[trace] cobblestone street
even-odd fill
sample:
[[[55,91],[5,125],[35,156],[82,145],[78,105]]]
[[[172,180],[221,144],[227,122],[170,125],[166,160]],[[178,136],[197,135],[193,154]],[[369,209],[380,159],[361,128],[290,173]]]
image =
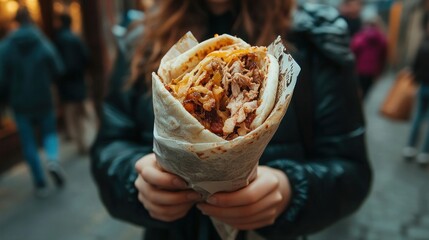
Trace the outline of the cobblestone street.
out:
[[[374,171],[374,182],[371,193],[368,199],[357,213],[320,233],[307,238],[311,240],[429,240],[429,171],[420,167],[414,163],[404,162],[400,155],[409,133],[409,122],[393,122],[381,117],[378,113],[379,107],[391,85],[394,78],[394,74],[386,74],[374,87],[365,104],[365,110],[367,121],[367,141],[369,154]],[[62,144],[62,160],[69,180],[65,189],[61,191],[54,190],[48,199],[34,199],[31,185],[30,177],[24,164],[18,165],[0,177],[0,240],[20,240],[24,239],[39,240],[61,239],[66,240],[130,240],[141,239],[141,229],[112,219],[104,209],[97,195],[96,189],[89,172],[89,160],[87,156],[79,156],[75,154],[76,149],[69,144]]]

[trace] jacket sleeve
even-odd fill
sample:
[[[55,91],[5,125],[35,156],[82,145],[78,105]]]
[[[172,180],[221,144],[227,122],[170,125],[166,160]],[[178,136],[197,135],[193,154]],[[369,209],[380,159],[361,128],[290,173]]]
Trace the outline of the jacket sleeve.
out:
[[[277,159],[268,163],[269,166],[282,170],[288,176],[292,189],[292,197],[288,209],[280,215],[275,224],[259,231],[263,235],[270,239],[282,239],[286,236],[294,237],[314,233],[330,225],[357,210],[368,194],[372,176],[367,156],[364,138],[364,123],[359,99],[357,93],[357,84],[352,63],[339,65],[321,56],[310,70],[315,73],[312,78],[314,102],[314,149],[304,161],[299,161],[295,159]]]
[[[134,95],[132,91],[109,97],[103,105],[101,126],[96,140],[91,149],[91,172],[98,188],[101,199],[106,208],[113,217],[141,226],[162,228],[167,227],[172,223],[166,223],[152,219],[137,198],[137,190],[134,186],[134,182],[137,177],[135,166],[136,161],[145,155],[152,152],[152,146],[141,144],[142,141],[139,129],[140,129],[134,118]]]

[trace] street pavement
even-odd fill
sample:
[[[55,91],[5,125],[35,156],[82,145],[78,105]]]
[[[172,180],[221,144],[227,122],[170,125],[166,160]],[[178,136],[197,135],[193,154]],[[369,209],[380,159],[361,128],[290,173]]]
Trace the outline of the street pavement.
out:
[[[380,116],[378,112],[379,107],[394,80],[394,74],[387,73],[373,88],[364,104],[367,122],[367,142],[369,155],[374,172],[374,181],[370,196],[358,212],[320,233],[307,237],[311,240],[429,240],[429,171],[418,166],[414,163],[404,162],[401,157],[401,151],[406,142],[410,126],[408,122],[394,122]],[[67,173],[68,179],[66,188],[60,191],[53,188],[49,197],[45,199],[36,199],[33,195],[30,177],[24,164],[20,164],[4,174],[0,176],[0,240],[19,240],[23,239],[36,240],[119,240],[129,240],[142,239],[142,230],[135,226],[112,219],[102,205],[98,197],[96,188],[90,174],[88,157],[78,155],[74,146],[64,141],[61,150],[61,160]]]
[[[141,239],[141,229],[113,219],[109,215],[100,202],[95,185],[90,175],[88,156],[80,156],[76,154],[76,148],[70,144],[62,144],[61,152],[63,165],[67,173],[68,182],[65,188],[59,191],[54,188],[52,183],[51,195],[45,199],[38,199],[34,197],[30,177],[24,164],[20,164],[0,178],[0,240],[7,240],[82,240],[122,240]]]

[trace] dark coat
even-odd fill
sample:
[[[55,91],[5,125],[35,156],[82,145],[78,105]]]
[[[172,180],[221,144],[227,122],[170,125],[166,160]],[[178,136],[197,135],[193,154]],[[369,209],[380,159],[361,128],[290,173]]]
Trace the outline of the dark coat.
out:
[[[3,97],[15,112],[28,115],[43,114],[53,110],[53,102],[51,90],[51,85],[56,81],[63,71],[63,64],[52,44],[51,44],[34,25],[24,25],[16,31],[10,34],[0,45],[0,87]]]
[[[429,86],[429,36],[425,36],[419,48],[413,63],[412,67],[412,71],[414,75],[415,81],[426,85]]]
[[[88,51],[81,39],[77,36],[68,28],[63,28],[57,32],[55,39],[55,44],[64,63],[65,67],[65,71],[58,84],[60,97],[63,102],[79,102],[85,100],[86,96],[85,71],[88,63]]]
[[[292,198],[290,206],[281,214],[272,226],[257,230],[257,232],[268,239],[287,239],[316,232],[353,213],[362,203],[369,191],[372,176],[367,157],[364,139],[365,130],[360,103],[357,93],[357,82],[353,72],[354,66],[353,56],[348,47],[347,30],[344,20],[339,18],[335,10],[318,5],[310,5],[300,9],[296,15],[294,31],[290,36],[298,51],[295,55],[303,69],[297,84],[297,94],[310,93],[310,105],[305,97],[294,96],[288,111],[278,130],[260,160],[260,165],[267,165],[284,171],[288,177],[292,187]],[[153,138],[153,110],[150,95],[139,94],[135,89],[117,95],[111,95],[104,104],[102,125],[97,140],[92,149],[91,169],[103,202],[112,216],[145,228],[145,239],[169,240],[178,239],[195,240],[219,239],[209,219],[193,207],[183,219],[168,223],[153,219],[138,200],[134,181],[137,176],[134,166],[135,162],[143,156],[152,152]],[[245,239],[244,233],[240,233],[238,239]],[[307,123],[306,127],[309,131],[303,129],[303,123]],[[306,80],[308,89],[303,89]],[[308,111],[302,114],[303,109]]]

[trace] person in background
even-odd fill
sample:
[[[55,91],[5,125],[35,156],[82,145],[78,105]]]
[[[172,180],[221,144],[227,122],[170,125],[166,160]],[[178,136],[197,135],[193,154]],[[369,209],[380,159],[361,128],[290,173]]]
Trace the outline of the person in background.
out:
[[[154,3],[154,0],[141,0],[139,3],[139,9],[128,11],[123,15],[127,15],[128,21],[122,21],[122,23],[114,26],[112,30],[114,37],[115,35],[116,51],[116,55],[112,66],[112,70],[109,74],[108,83],[109,81],[108,95],[114,95],[123,91],[127,81],[130,77],[130,68],[133,56],[138,45],[145,26],[142,23],[145,17],[146,12],[150,10]]]
[[[362,21],[360,16],[362,7],[362,0],[343,0],[341,4],[340,5],[339,10],[341,15],[347,23],[349,32],[349,36],[352,37],[358,32],[361,30],[362,26]]]
[[[48,40],[34,25],[27,8],[22,8],[17,11],[15,20],[19,23],[19,28],[4,39],[0,47],[0,89],[5,89],[7,93],[6,101],[12,109],[22,145],[24,156],[30,168],[34,182],[36,196],[41,197],[47,196],[49,192],[47,181],[38,151],[38,145],[36,139],[36,129],[40,128],[44,148],[48,162],[47,168],[57,187],[62,188],[65,182],[64,173],[59,163],[59,142],[56,127],[56,116],[53,103],[52,85],[63,72],[63,64],[52,44]]]
[[[147,13],[143,22],[144,28],[139,47],[135,52],[132,67],[133,78],[127,84],[129,88],[109,94],[103,106],[101,125],[97,139],[91,150],[91,170],[103,202],[111,215],[119,219],[144,227],[144,240],[171,240],[175,239],[198,240],[213,240],[220,239],[209,217],[215,218],[240,230],[237,240],[248,239],[247,235],[253,230],[267,239],[293,239],[320,231],[357,210],[369,192],[372,175],[366,152],[364,137],[365,130],[360,101],[357,92],[357,82],[354,73],[354,59],[349,47],[348,35],[345,22],[333,8],[318,4],[307,4],[296,6],[294,0],[241,1],[230,0],[159,0]],[[256,179],[246,187],[235,192],[214,194],[206,202],[202,202],[201,195],[189,188],[183,179],[160,168],[152,151],[154,118],[151,91],[151,72],[156,71],[164,54],[188,31],[192,31],[198,40],[204,40],[219,34],[227,33],[241,37],[252,45],[268,45],[279,35],[288,41],[289,48],[302,68],[291,104],[279,128],[260,159]]]
[[[407,145],[403,150],[403,155],[406,160],[413,160],[417,155],[417,162],[423,166],[429,165],[429,128],[426,132],[421,152],[418,155],[417,146],[418,140],[421,128],[424,122],[429,123],[429,49],[429,17],[427,12],[424,16],[422,25],[425,32],[424,37],[415,58],[411,68],[412,74],[413,72],[415,82],[420,85],[419,88],[416,101],[416,112],[413,118],[411,129]]]
[[[85,125],[89,118],[89,112],[86,105],[87,93],[86,89],[85,74],[88,62],[88,51],[82,40],[75,34],[71,31],[72,20],[71,16],[67,14],[62,14],[57,17],[55,24],[57,30],[55,38],[55,44],[65,66],[65,70],[58,83],[59,96],[64,108],[64,112],[66,132],[71,139],[76,142],[79,153],[83,154],[87,153]]]
[[[109,75],[109,95],[116,91],[117,92],[123,91],[124,87],[124,83],[129,77],[129,71],[134,52],[141,35],[144,29],[143,24],[140,24],[144,18],[144,12],[138,12],[141,14],[134,14],[128,18],[130,18],[128,25],[118,25],[114,26],[113,31],[114,35],[116,38],[116,55],[115,60],[112,67],[112,70]],[[120,32],[115,30],[120,29]],[[137,10],[132,10],[135,12]]]
[[[355,34],[352,39],[351,46],[353,52],[356,58],[356,66],[362,93],[362,98],[365,98],[369,90],[376,78],[380,76],[385,66],[387,57],[387,38],[378,25],[378,17],[376,13],[364,18],[364,26],[362,30]]]

